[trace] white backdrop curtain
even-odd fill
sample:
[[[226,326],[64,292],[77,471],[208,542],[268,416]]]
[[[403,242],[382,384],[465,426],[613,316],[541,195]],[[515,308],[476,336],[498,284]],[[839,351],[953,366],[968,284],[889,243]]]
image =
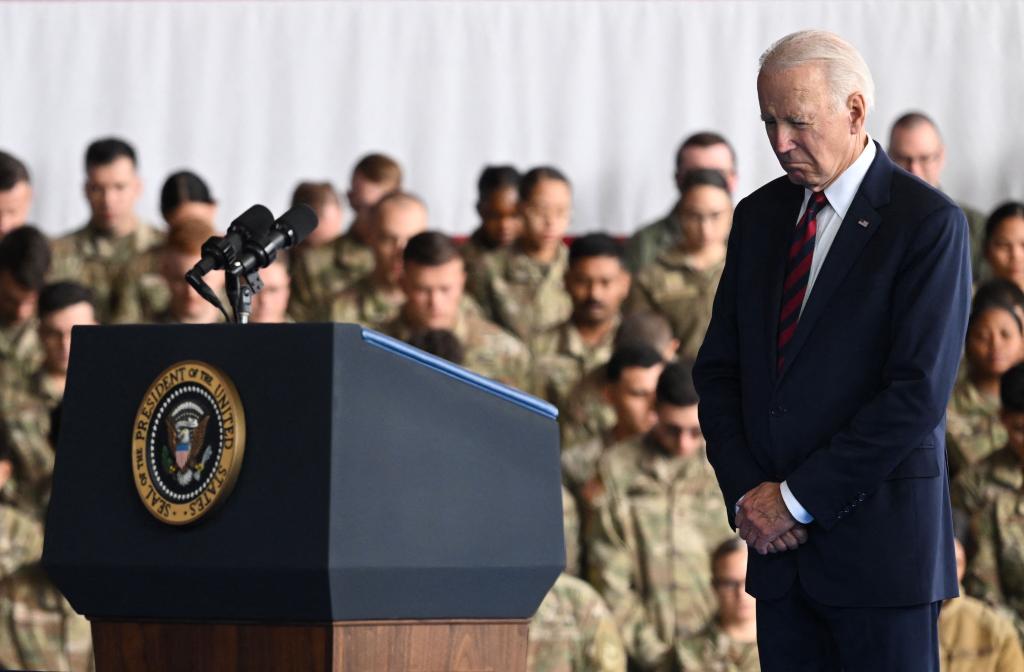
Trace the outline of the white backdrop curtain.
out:
[[[754,84],[757,57],[772,41],[793,30],[817,26],[841,33],[862,51],[877,80],[877,107],[869,117],[869,131],[884,144],[892,119],[909,108],[925,110],[937,120],[947,141],[948,164],[943,185],[952,196],[986,210],[1007,197],[1024,198],[1024,39],[1024,2],[917,2],[884,0],[877,2],[516,2],[357,2],[0,2],[0,146],[28,161],[38,193],[32,219],[56,235],[85,221],[82,157],[88,141],[102,135],[119,134],[136,144],[146,188],[139,212],[156,222],[159,185],[170,171],[187,166],[207,178],[223,206],[221,226],[254,201],[282,212],[295,183],[302,178],[330,179],[343,188],[355,158],[372,149],[395,155],[406,169],[406,186],[427,200],[435,229],[466,234],[476,225],[473,210],[475,177],[486,163],[555,164],[569,174],[577,190],[573,233],[599,229],[622,235],[666,211],[674,199],[672,153],[682,137],[699,129],[716,129],[729,137],[738,149],[741,195],[780,174],[759,123]]]

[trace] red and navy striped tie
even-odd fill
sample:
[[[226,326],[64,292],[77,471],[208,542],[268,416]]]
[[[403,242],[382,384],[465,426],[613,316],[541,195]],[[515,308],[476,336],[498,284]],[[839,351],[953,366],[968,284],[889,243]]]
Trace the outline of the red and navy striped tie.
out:
[[[778,330],[777,368],[781,373],[785,362],[785,350],[794,335],[807,289],[814,249],[817,225],[816,220],[817,215],[828,202],[823,192],[812,193],[804,214],[796,227],[788,255]]]

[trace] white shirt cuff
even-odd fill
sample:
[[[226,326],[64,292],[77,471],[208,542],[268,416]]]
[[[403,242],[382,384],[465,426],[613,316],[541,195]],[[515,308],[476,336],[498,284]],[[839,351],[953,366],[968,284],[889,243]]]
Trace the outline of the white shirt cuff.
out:
[[[787,483],[784,480],[781,485],[781,492],[785,505],[793,517],[801,524],[807,524],[813,521],[814,517],[802,506],[792,493]]]

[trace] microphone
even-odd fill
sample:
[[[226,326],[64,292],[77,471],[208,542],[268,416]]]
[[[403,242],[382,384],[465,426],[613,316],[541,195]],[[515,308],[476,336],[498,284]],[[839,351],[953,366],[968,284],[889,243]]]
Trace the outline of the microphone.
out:
[[[241,255],[229,265],[229,272],[235,275],[247,275],[255,270],[269,266],[274,260],[278,251],[300,244],[318,224],[316,213],[307,205],[299,204],[286,212],[277,220],[265,235],[248,239],[245,243]]]
[[[201,248],[201,260],[186,274],[191,282],[213,270],[225,268],[235,260],[247,241],[264,237],[274,224],[273,214],[265,206],[257,204],[252,206],[235,219],[228,228],[225,237],[214,236],[208,239]]]

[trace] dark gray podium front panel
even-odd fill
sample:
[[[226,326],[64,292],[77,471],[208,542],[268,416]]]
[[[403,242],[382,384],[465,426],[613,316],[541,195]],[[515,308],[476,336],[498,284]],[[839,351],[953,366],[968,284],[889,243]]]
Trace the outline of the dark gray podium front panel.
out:
[[[316,621],[391,618],[525,618],[532,614],[564,564],[556,422],[542,411],[444,372],[444,366],[416,361],[353,325],[137,326],[76,328],[43,561],[76,610],[91,617],[203,620]],[[145,509],[134,487],[130,458],[131,425],[145,390],[167,365],[194,358],[220,368],[235,383],[244,405],[247,425],[245,455],[235,488],[221,507],[193,525],[177,528],[158,521]]]

